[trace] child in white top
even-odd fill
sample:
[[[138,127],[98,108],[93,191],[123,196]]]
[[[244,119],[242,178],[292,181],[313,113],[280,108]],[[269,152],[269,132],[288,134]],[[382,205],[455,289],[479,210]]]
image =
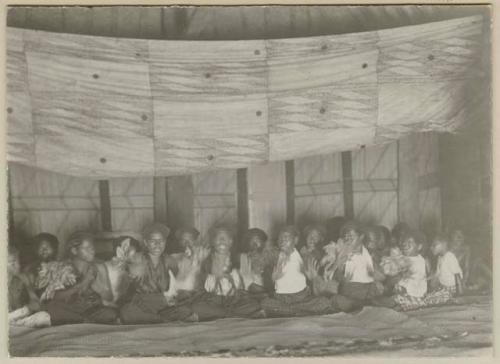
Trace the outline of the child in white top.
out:
[[[408,262],[408,270],[402,274],[402,277],[395,287],[396,291],[414,297],[422,297],[427,293],[426,261],[420,253],[421,253],[423,246],[423,242],[416,233],[406,232],[402,238],[401,249],[403,254]]]
[[[304,272],[304,263],[299,253],[296,249],[299,239],[299,231],[293,226],[288,226],[281,230],[278,240],[279,250],[278,259],[272,274],[272,278],[275,284],[275,294],[261,301],[261,307],[265,310],[266,316],[302,316],[306,315],[331,313],[341,309],[337,303],[330,298],[314,296],[307,284],[306,276]]]
[[[463,278],[463,274],[455,254],[450,251],[448,246],[448,242],[446,238],[439,236],[434,239],[431,249],[434,255],[438,257],[438,260],[435,274],[433,278],[433,284],[434,288],[444,288],[453,293],[457,293],[461,294],[463,290],[462,282]]]
[[[273,278],[275,282],[275,292],[279,294],[287,294],[300,292],[306,288],[306,277],[303,272],[303,261],[299,253],[295,248],[298,242],[299,236],[291,229],[285,229],[280,233],[279,242],[279,246],[280,250],[277,263],[273,272]]]
[[[365,303],[381,295],[384,289],[382,283],[375,281],[374,277],[375,273],[372,259],[368,251],[363,244],[365,237],[364,231],[359,223],[354,221],[349,221],[341,228],[341,237],[344,247],[337,257],[339,267],[343,267],[343,273],[340,277],[341,284],[339,293],[344,296]]]

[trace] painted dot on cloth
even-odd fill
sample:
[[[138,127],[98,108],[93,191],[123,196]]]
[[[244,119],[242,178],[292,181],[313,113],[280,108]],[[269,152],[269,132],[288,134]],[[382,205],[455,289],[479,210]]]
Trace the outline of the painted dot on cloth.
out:
[[[11,114],[13,112],[13,108],[11,107],[7,107],[7,113]]]
[[[148,118],[149,117],[145,114],[141,114],[143,115],[141,117],[143,121],[146,121]]]
[[[205,79],[206,77],[207,79],[211,77],[211,74],[210,73],[206,73],[205,75]]]
[[[211,161],[214,160],[215,156],[214,158],[214,155],[211,154],[207,156],[207,160]]]
[[[322,115],[323,114],[326,112],[326,109],[323,107],[321,107],[319,111]]]
[[[107,162],[107,159],[103,157],[101,159],[100,157],[100,162],[103,164]]]
[[[261,116],[262,114],[262,113],[259,109],[256,113],[257,116]]]
[[[321,46],[321,50],[327,50],[328,46],[325,44]]]
[[[367,68],[368,66],[368,64],[367,63],[363,63],[362,68]]]
[[[256,55],[260,55],[261,51],[260,53],[260,50],[255,50],[254,53]]]
[[[431,61],[435,59],[435,56],[432,54],[431,53],[428,57],[428,61],[429,60]]]

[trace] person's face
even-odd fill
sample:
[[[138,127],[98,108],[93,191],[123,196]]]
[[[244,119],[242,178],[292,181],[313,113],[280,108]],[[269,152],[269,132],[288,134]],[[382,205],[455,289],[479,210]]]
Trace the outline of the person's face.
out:
[[[229,254],[232,243],[232,239],[227,232],[223,231],[219,231],[216,235],[215,237],[214,244],[214,251],[220,254]]]
[[[163,254],[165,250],[166,244],[166,238],[159,232],[153,232],[146,238],[145,243],[145,245],[149,254],[153,256],[159,256]]]
[[[293,233],[286,231],[281,233],[280,233],[278,242],[280,250],[288,253],[292,251],[297,243],[298,239]]]
[[[196,243],[196,239],[193,234],[188,232],[184,232],[180,237],[180,244],[183,248],[184,249],[186,254],[191,255],[192,253],[193,247],[194,247]]]
[[[459,248],[463,246],[464,244],[465,239],[463,234],[462,231],[458,230],[457,230],[453,233],[452,238],[452,243],[453,247]]]
[[[311,250],[315,249],[319,246],[322,241],[322,236],[320,232],[314,229],[309,232],[309,233],[306,238],[306,244],[307,248]]]
[[[254,235],[250,238],[249,245],[251,251],[258,251],[262,249],[264,245],[264,243],[260,238],[259,236],[255,235]]]
[[[377,242],[377,238],[375,233],[370,231],[370,232],[367,233],[366,246],[369,252],[373,252],[377,250],[378,248]]]
[[[350,246],[352,250],[357,250],[361,249],[361,243],[363,236],[362,234],[358,234],[354,229],[349,229],[344,235],[343,240],[346,244]]]
[[[39,258],[43,261],[47,261],[51,260],[54,256],[55,252],[50,242],[43,240],[45,241],[41,241],[38,247],[37,254]]]
[[[440,255],[444,252],[446,248],[446,244],[445,243],[441,241],[435,240],[432,245],[431,248],[431,250],[434,256]]]
[[[77,247],[73,249],[75,256],[87,262],[91,262],[94,260],[95,256],[95,248],[92,240],[86,239]]]
[[[7,270],[8,268],[8,273],[12,275],[16,275],[20,273],[20,267],[19,256],[16,254],[9,254],[8,257],[8,263]]]
[[[402,242],[401,247],[403,255],[408,256],[415,256],[419,254],[421,246],[417,244],[413,238],[407,238]]]

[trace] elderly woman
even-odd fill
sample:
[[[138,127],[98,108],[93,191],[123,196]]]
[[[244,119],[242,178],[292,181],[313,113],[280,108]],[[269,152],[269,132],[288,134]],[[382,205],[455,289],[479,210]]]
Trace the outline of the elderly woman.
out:
[[[177,272],[178,267],[175,259],[165,253],[166,244],[170,231],[168,227],[160,223],[154,223],[143,230],[143,240],[145,252],[139,262],[130,267],[130,273],[133,279],[131,300],[123,305],[120,312],[120,316],[122,324],[149,324],[180,320],[191,320],[192,312],[188,306],[175,304],[171,294],[171,283],[173,272]]]

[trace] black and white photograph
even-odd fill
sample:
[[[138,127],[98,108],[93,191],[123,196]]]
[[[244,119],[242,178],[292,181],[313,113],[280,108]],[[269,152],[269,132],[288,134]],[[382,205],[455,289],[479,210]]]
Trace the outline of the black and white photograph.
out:
[[[244,358],[357,357],[370,358],[493,357],[493,185],[492,6],[487,4],[455,5],[189,5],[6,6],[6,185],[8,230],[5,244],[8,315],[8,352],[11,358],[28,357],[205,357]]]

